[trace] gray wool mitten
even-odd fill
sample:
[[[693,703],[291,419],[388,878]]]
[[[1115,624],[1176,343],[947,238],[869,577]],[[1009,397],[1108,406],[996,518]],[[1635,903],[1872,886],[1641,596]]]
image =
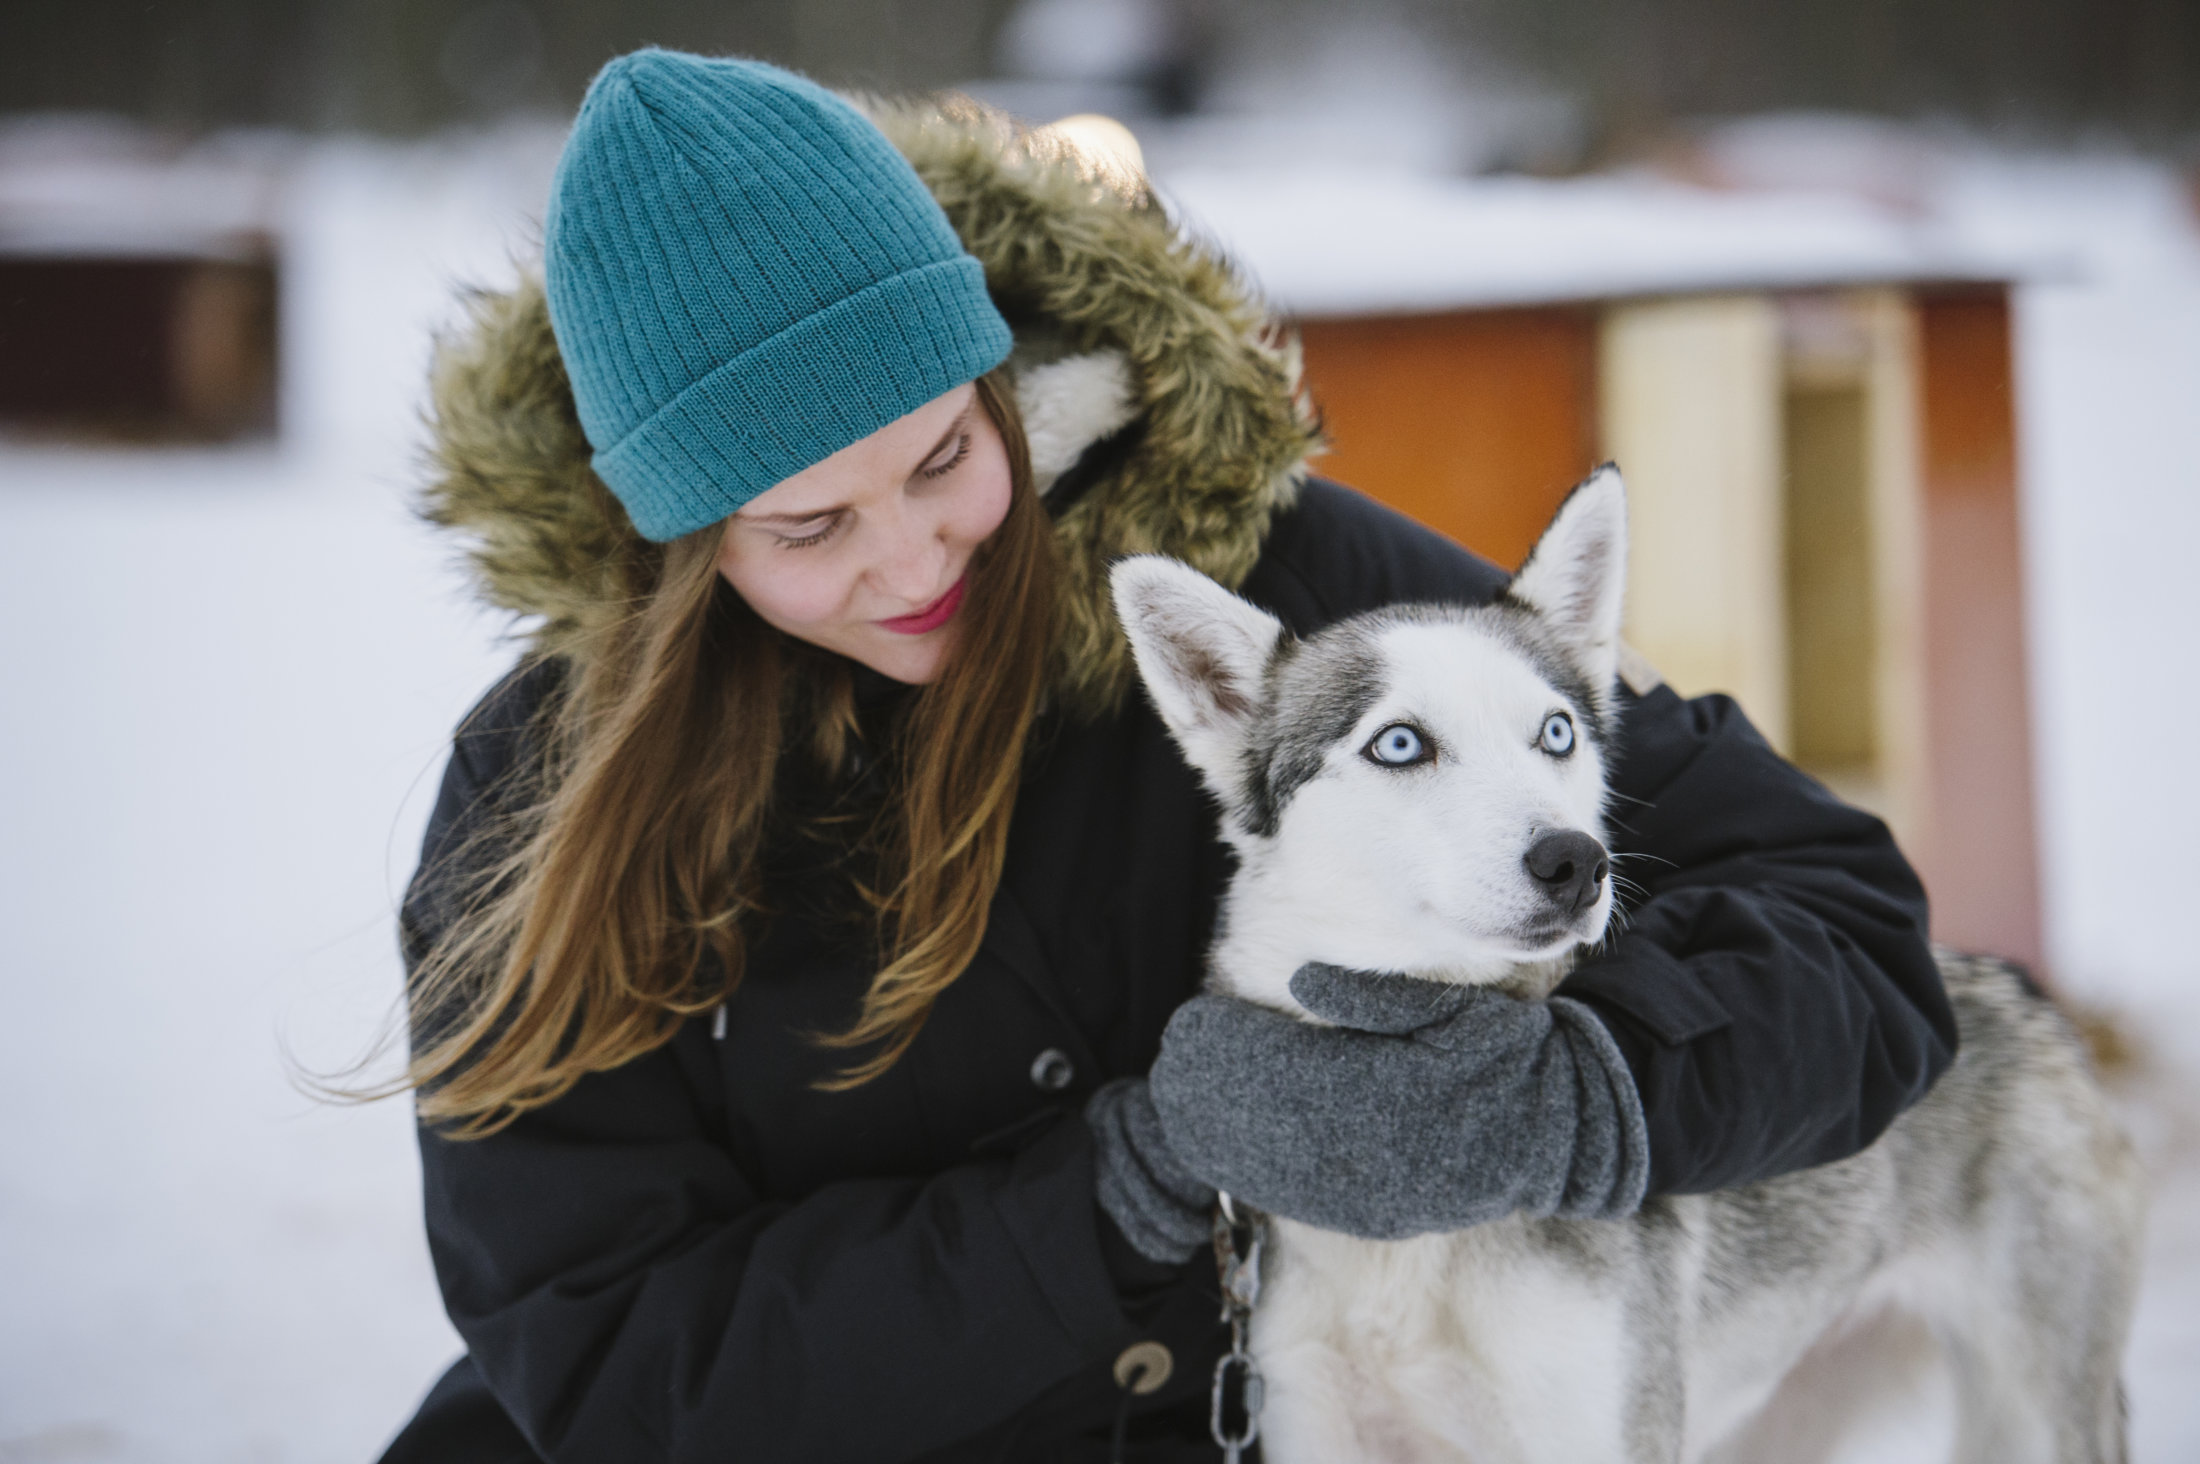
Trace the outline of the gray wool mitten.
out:
[[[1214,1190],[1183,1166],[1167,1144],[1144,1078],[1123,1078],[1104,1085],[1088,1100],[1084,1114],[1094,1142],[1096,1191],[1099,1204],[1134,1249],[1151,1261],[1173,1264],[1185,1262],[1209,1242]]]
[[[1610,1033],[1589,1009],[1564,997],[1525,1002],[1490,990],[1310,964],[1293,975],[1291,993],[1328,1027],[1225,996],[1196,996],[1172,1017],[1149,1080],[1153,1103],[1172,1153],[1191,1173],[1265,1211],[1321,1228],[1378,1240],[1460,1229],[1516,1213],[1542,1217],[1609,1218],[1632,1213],[1644,1197],[1648,1175],[1647,1132],[1633,1079]]]

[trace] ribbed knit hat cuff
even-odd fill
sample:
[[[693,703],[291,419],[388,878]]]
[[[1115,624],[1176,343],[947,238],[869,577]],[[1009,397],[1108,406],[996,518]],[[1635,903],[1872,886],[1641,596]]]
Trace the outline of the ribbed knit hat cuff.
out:
[[[986,293],[982,266],[963,255],[900,272],[817,311],[714,369],[593,459],[595,470],[626,506],[637,529],[646,539],[664,542],[721,520],[767,489],[1000,364],[1011,350],[1010,331]]]

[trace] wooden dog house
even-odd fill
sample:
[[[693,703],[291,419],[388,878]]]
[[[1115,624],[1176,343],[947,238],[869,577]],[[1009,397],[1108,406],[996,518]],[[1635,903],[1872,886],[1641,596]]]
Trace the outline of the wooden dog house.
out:
[[[148,138],[87,125],[77,130],[51,126],[14,140],[0,129],[0,342],[0,433],[150,441],[215,441],[273,434],[277,420],[279,271],[276,220],[277,171],[273,157],[168,156]]]
[[[1308,386],[1333,443],[1322,468],[1509,567],[1518,565],[1563,494],[1599,460],[1616,460],[1631,486],[1630,640],[1680,691],[1733,693],[1772,742],[1843,795],[1886,816],[1926,877],[1939,941],[2039,963],[2041,940],[2012,378],[2008,262],[1923,254],[1905,232],[1856,206],[1585,185],[1505,184],[1494,206],[1473,197],[1488,184],[1343,185],[1327,200],[1294,183],[1265,194],[1236,181],[1193,181],[1181,203],[1297,313]],[[1833,228],[1795,227],[1780,209],[1834,211]],[[1307,228],[1308,217],[1354,220],[1340,231]]]

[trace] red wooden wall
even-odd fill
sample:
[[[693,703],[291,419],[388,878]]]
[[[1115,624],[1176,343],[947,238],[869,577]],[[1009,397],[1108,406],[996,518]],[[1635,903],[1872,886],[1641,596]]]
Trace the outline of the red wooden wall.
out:
[[[1309,321],[1300,326],[1309,385],[1329,430],[1333,450],[1317,470],[1389,503],[1510,569],[1523,560],[1566,491],[1596,465],[1596,315],[1588,306]]]
[[[2037,965],[2041,957],[2039,883],[2025,635],[2010,324],[2006,290],[1928,292],[1918,299],[1922,389],[1928,825],[1913,853],[1933,900],[1935,937],[1949,944],[2005,955]]]
[[[1924,832],[1911,849],[1933,899],[1937,939],[2038,964],[2041,944],[2007,291],[1996,288],[1920,292],[1917,298],[1921,392],[1927,807]],[[1595,307],[1582,305],[1302,322],[1307,380],[1334,444],[1320,471],[1372,494],[1509,568],[1518,566],[1564,493],[1598,460]]]

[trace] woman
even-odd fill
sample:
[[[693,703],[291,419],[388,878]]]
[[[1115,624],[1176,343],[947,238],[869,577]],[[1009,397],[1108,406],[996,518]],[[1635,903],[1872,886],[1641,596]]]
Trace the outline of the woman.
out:
[[[436,519],[471,533],[489,598],[542,619],[531,653],[462,725],[405,912],[429,1234],[449,1313],[472,1350],[437,1386],[388,1459],[1101,1459],[1122,1410],[1132,1459],[1209,1459],[1206,1394],[1221,1341],[1204,1238],[1217,1157],[1179,1146],[1170,1113],[1231,1100],[1200,1079],[1274,1036],[1250,1008],[1194,994],[1224,865],[1205,798],[1138,695],[1104,599],[1106,562],[1133,549],[1176,554],[1304,630],[1383,602],[1492,597],[1501,573],[1368,501],[1302,473],[1316,440],[1269,324],[1223,265],[1175,236],[1161,212],[987,114],[915,108],[875,119],[775,68],[645,51],[611,64],[590,89],[560,167],[546,232],[545,286],[487,298],[438,364]],[[1587,1020],[1541,1025],[1576,1099],[1563,1113],[1483,1084],[1474,1123],[1429,1114],[1418,1141],[1469,1147],[1478,1132],[1531,1131],[1551,1170],[1436,1197],[1459,1213],[1624,1214],[1648,1196],[1746,1181],[1855,1152],[1921,1093],[1951,1057],[1952,1027],[1925,944],[1923,894],[1884,831],[1779,761],[1724,698],[1686,702],[1648,681],[1622,696],[1618,845],[1641,879],[1625,931],[1564,986]],[[1119,1387],[1114,1365],[1138,1341],[1166,1348],[1168,1380],[1143,1395]],[[1411,1109],[1396,1067],[1356,1062],[1352,1102]],[[1252,1198],[1280,1212],[1340,1213],[1303,1185]],[[1322,1142],[1284,1123],[1240,1138],[1255,1149]]]

